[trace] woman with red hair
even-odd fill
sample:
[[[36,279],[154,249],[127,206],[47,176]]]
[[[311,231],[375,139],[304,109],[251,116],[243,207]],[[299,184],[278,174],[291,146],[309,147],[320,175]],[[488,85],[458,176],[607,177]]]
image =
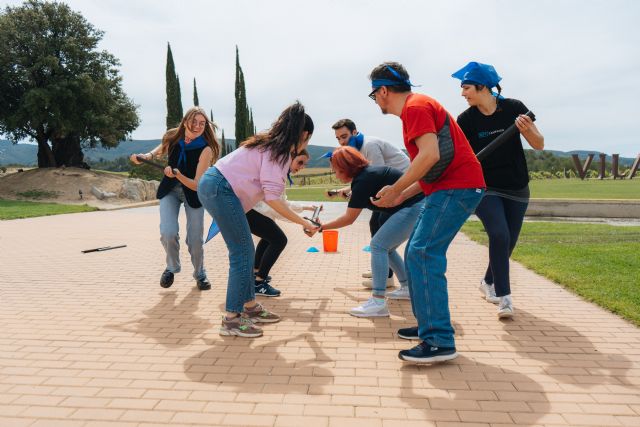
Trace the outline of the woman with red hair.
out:
[[[336,149],[331,155],[330,162],[338,180],[344,183],[350,183],[352,193],[346,213],[332,221],[323,224],[318,230],[335,229],[350,225],[357,219],[363,209],[387,213],[389,217],[371,239],[372,297],[361,305],[350,310],[350,314],[357,317],[373,317],[390,316],[385,299],[386,284],[389,266],[393,270],[402,287],[407,287],[407,276],[403,260],[395,249],[408,239],[422,209],[421,201],[424,196],[420,194],[406,200],[402,204],[389,208],[376,207],[370,201],[383,187],[394,184],[402,175],[402,171],[386,166],[370,166],[368,161],[355,147],[343,146]]]

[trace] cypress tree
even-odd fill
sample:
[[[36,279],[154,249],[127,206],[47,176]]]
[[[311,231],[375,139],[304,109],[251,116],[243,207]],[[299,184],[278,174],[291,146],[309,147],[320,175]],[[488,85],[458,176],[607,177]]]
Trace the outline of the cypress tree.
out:
[[[221,147],[220,152],[220,158],[224,157],[227,153],[227,146],[224,134],[224,129],[222,129],[221,139],[220,143]]]
[[[182,120],[183,114],[183,109],[181,99],[181,91],[179,78],[178,74],[176,74],[175,79],[176,79],[177,93],[178,97],[176,102],[177,106],[177,110],[179,111],[179,116],[178,125],[181,120]]]
[[[255,127],[253,117],[252,109],[250,109],[250,115],[247,132],[249,136],[255,135]]]
[[[193,96],[194,106],[199,106],[199,101],[196,84],[196,80],[194,77],[193,86]]]
[[[167,129],[172,128],[177,126],[182,118],[182,108],[180,100],[180,95],[179,82],[175,70],[175,66],[170,45],[168,42],[166,69],[166,98],[167,112],[166,123]]]
[[[236,111],[235,112],[235,129],[236,147],[252,134],[250,130],[249,113],[246,97],[246,92],[243,72],[239,60],[239,53],[237,45],[236,47],[236,69],[235,92]]]

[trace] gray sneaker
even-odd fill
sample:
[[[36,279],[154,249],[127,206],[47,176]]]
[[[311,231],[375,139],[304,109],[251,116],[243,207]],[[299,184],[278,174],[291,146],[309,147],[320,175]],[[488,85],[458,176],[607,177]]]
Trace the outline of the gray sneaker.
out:
[[[275,323],[280,321],[282,319],[278,315],[265,309],[261,304],[257,303],[252,309],[245,308],[243,314],[246,318],[250,319],[254,323]]]
[[[498,304],[500,302],[500,298],[496,296],[495,288],[493,284],[487,284],[483,279],[479,285],[479,289],[483,297],[486,301],[494,304]]]
[[[409,290],[408,286],[401,286],[400,288],[394,291],[388,293],[387,296],[388,299],[397,300],[410,300],[410,297]]]
[[[224,315],[222,319],[222,324],[218,333],[223,336],[236,336],[252,338],[262,336],[264,331],[254,325],[252,321],[243,316],[239,316],[227,321]]]
[[[498,316],[500,319],[505,318],[512,318],[514,315],[514,310],[511,295],[507,295],[500,298],[498,309]]]

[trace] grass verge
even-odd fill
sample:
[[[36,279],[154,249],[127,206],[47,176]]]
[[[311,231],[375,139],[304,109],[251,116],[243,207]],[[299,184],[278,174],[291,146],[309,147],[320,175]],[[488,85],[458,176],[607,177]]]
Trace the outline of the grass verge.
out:
[[[520,237],[512,258],[534,271],[573,291],[582,297],[611,311],[640,326],[640,235],[640,227],[627,227],[593,224],[575,224],[540,222],[524,224]],[[486,245],[488,240],[482,225],[479,221],[468,221],[461,230],[473,240]]]
[[[69,205],[50,203],[44,203],[24,201],[17,201],[0,199],[0,220],[5,220],[43,216],[71,213],[94,211],[98,209],[85,205]]]

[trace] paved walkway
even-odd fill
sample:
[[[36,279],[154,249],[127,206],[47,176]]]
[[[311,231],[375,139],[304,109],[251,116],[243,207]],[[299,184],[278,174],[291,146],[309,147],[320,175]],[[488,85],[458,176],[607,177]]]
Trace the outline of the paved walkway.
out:
[[[368,268],[369,254],[361,250],[368,243],[366,222],[362,221],[340,232],[340,254],[305,253],[311,244],[321,248],[321,237],[307,238],[294,225],[285,225],[291,242],[271,275],[284,296],[264,303],[283,317],[283,322],[265,327],[265,337],[252,340],[217,335],[225,294],[228,256],[219,237],[206,247],[206,263],[214,290],[202,293],[194,288],[187,252],[183,250],[184,269],[168,291],[158,286],[164,255],[159,241],[157,207],[109,212],[100,212],[0,222],[0,426],[111,426],[214,425],[417,427],[490,426],[640,426],[640,330],[514,263],[513,269],[515,321],[497,321],[494,306],[482,300],[476,287],[487,260],[486,249],[459,235],[449,251],[450,304],[461,357],[449,363],[431,366],[406,365],[397,358],[397,352],[412,344],[394,337],[397,328],[413,324],[409,302],[391,302],[391,318],[370,320],[351,317],[345,311],[369,295],[360,285],[360,273]],[[82,249],[127,243],[127,248],[82,255]]]

